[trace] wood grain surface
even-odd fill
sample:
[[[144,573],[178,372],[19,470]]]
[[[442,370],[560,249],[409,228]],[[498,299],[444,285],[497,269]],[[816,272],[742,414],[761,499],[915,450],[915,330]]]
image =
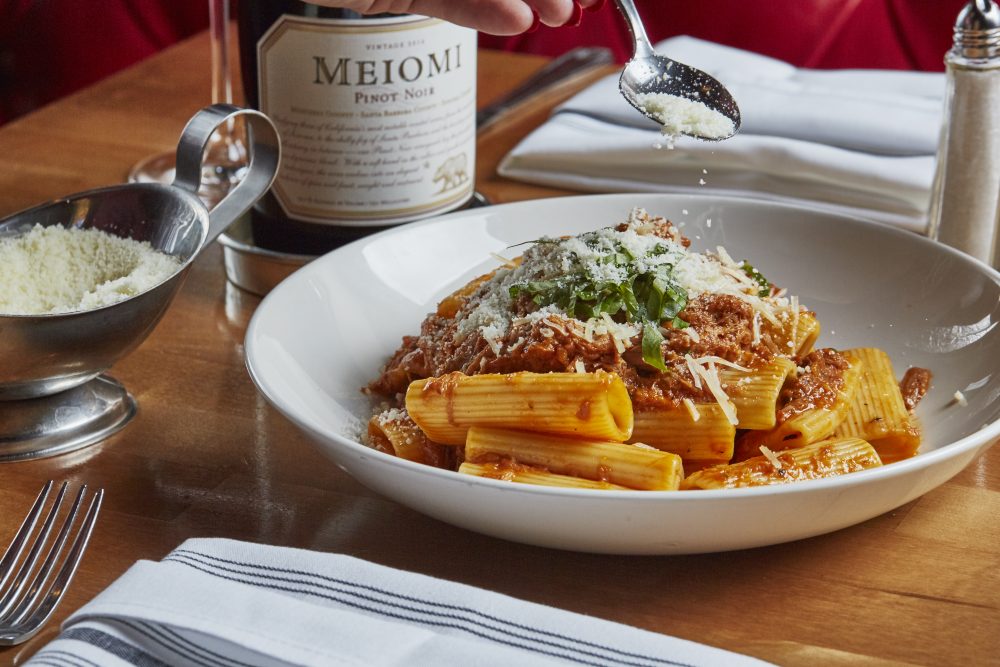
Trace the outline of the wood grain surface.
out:
[[[256,393],[243,364],[243,332],[258,300],[226,283],[218,247],[212,247],[198,260],[183,289],[156,330],[141,347],[111,370],[137,398],[140,413],[126,429],[96,446],[62,457],[0,465],[0,543],[6,545],[45,479],[66,480],[106,489],[105,507],[82,566],[51,627],[92,598],[139,559],[159,559],[189,537],[216,536],[343,553],[761,657],[784,665],[899,664],[1000,665],[1000,448],[994,448],[945,485],[896,511],[832,534],[783,545],[737,552],[681,557],[614,557],[555,551],[507,542],[451,527],[375,495],[338,470]],[[62,194],[121,181],[132,164],[151,153],[172,148],[186,120],[210,99],[208,38],[202,34],[91,88],[0,128],[0,213],[4,214]],[[479,188],[497,203],[564,193],[510,182],[495,176],[496,162],[569,91],[531,104],[481,137],[477,162]],[[480,103],[486,103],[531,74],[543,59],[483,52],[480,62]],[[0,649],[0,665],[17,662],[29,648]]]

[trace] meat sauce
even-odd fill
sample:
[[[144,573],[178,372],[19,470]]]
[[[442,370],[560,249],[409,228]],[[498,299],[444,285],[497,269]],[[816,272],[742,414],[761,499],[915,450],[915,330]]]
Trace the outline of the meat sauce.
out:
[[[455,469],[460,462],[462,450],[432,442],[426,436],[417,426],[407,419],[392,419],[393,425],[398,434],[396,447],[374,423],[368,422],[367,437],[369,445],[376,450],[413,461],[440,468]]]
[[[907,410],[912,412],[929,389],[932,376],[930,371],[926,369],[917,367],[911,367],[905,373],[900,383],[900,387],[904,403]]]
[[[589,335],[580,321],[557,315],[529,321],[522,321],[538,307],[525,295],[511,303],[512,324],[501,339],[492,345],[479,329],[465,335],[460,332],[462,316],[488,297],[494,272],[476,279],[444,299],[435,311],[422,322],[420,336],[407,336],[367,392],[391,397],[404,392],[411,381],[458,371],[469,376],[483,373],[608,371],[618,374],[624,380],[637,410],[679,405],[686,398],[701,402],[714,400],[706,388],[696,388],[683,356],[716,356],[748,367],[767,363],[779,350],[766,326],[754,342],[753,311],[747,303],[735,296],[707,294],[690,300],[678,316],[697,332],[696,339],[683,329],[664,328],[663,357],[669,372],[663,373],[643,362],[639,333],[632,337],[626,345],[617,344],[611,334]],[[686,248],[691,244],[672,224],[665,222],[651,223],[646,231]],[[625,231],[629,225],[620,225],[616,231]]]
[[[664,361],[670,372],[662,373],[642,362],[639,335],[634,337],[625,351],[619,352],[611,335],[588,336],[578,321],[554,315],[539,320],[513,325],[500,343],[501,354],[497,354],[480,332],[460,338],[456,318],[432,314],[422,323],[421,336],[407,336],[381,374],[368,388],[373,393],[389,396],[404,392],[412,380],[439,376],[456,371],[466,374],[529,372],[576,372],[582,367],[586,372],[604,370],[618,374],[625,383],[637,411],[677,406],[686,398],[699,402],[715,401],[706,387],[697,388],[685,362],[685,355],[718,357],[749,368],[765,364],[779,353],[774,331],[765,325],[754,343],[753,311],[745,301],[731,295],[702,295],[691,301],[679,316],[697,332],[697,341],[684,329],[665,328]]]
[[[803,371],[787,381],[779,396],[776,423],[780,424],[802,413],[818,408],[829,408],[833,406],[844,386],[844,375],[849,367],[849,363],[845,356],[832,349],[826,348],[811,352],[802,359],[800,366]]]

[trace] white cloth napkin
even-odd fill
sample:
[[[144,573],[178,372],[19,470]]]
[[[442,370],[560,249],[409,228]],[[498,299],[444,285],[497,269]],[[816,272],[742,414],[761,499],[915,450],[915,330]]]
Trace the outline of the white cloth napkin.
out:
[[[628,666],[764,665],[761,661],[711,647],[525,601],[468,586],[377,565],[353,557],[219,539],[190,539],[160,562],[141,561],[64,623],[62,634],[34,655],[28,665],[200,665],[205,667],[296,665],[380,667],[401,665],[522,666],[565,665]]]
[[[764,56],[687,37],[676,37],[657,44],[658,52],[709,72],[727,86],[741,107],[742,129],[736,137],[722,142],[706,142],[684,137],[670,151],[655,125],[626,103],[617,90],[617,74],[603,79],[563,104],[545,124],[523,140],[502,162],[498,171],[506,177],[540,184],[589,191],[646,191],[736,195],[804,203],[922,230],[925,225],[946,83],[942,73],[877,70],[806,71]]]

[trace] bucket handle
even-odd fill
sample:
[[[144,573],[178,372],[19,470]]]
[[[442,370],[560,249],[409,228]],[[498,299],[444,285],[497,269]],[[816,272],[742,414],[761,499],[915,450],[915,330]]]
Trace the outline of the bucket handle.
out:
[[[222,125],[240,117],[246,121],[249,164],[246,174],[209,213],[209,229],[203,245],[210,243],[253,205],[270,187],[276,175],[280,158],[280,140],[276,129],[270,119],[261,112],[226,104],[215,104],[204,108],[192,117],[184,129],[178,143],[176,158],[176,174],[172,185],[196,195],[200,187],[205,149],[214,131]]]

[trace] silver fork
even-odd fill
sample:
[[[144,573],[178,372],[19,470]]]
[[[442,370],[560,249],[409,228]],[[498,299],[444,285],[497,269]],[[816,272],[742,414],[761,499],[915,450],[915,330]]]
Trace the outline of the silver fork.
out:
[[[97,519],[104,493],[102,488],[92,495],[89,506],[81,521],[77,521],[87,490],[86,484],[81,487],[54,540],[45,548],[67,491],[67,482],[62,484],[40,528],[34,531],[47,504],[54,482],[49,480],[43,487],[36,500],[0,561],[0,646],[14,645],[27,641],[40,630],[52,614],[75,574]],[[60,558],[76,525],[76,533],[66,557]]]

